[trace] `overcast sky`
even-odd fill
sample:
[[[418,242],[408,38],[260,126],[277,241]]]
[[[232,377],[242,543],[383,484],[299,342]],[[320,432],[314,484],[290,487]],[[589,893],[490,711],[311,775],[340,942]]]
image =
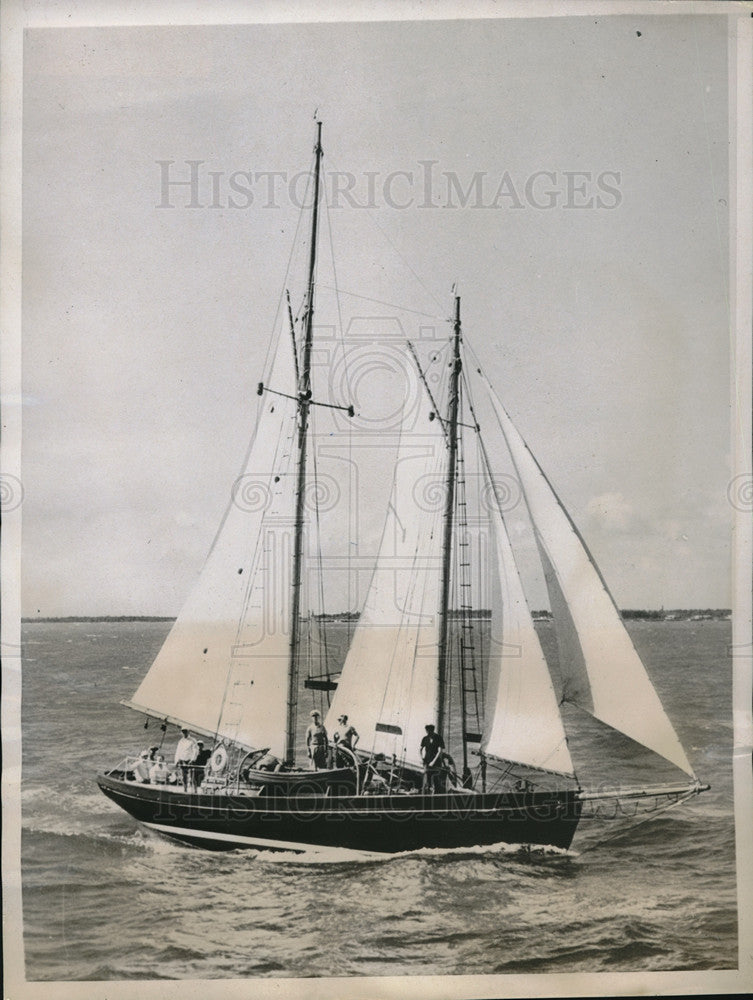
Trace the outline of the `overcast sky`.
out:
[[[23,614],[177,614],[203,562],[246,450],[268,343],[285,278],[303,185],[289,182],[312,161],[315,108],[323,120],[330,226],[323,225],[319,324],[337,319],[329,260],[330,227],[340,289],[366,297],[341,296],[342,320],[357,346],[350,389],[365,412],[370,402],[360,371],[373,374],[378,404],[386,407],[398,384],[377,341],[402,331],[414,338],[447,337],[453,281],[460,283],[465,332],[502,399],[580,528],[622,607],[729,606],[730,463],[726,20],[685,15],[385,24],[30,30],[25,44],[23,327]],[[365,436],[360,553],[367,556],[382,526],[385,472]],[[196,190],[164,183],[189,178],[195,160]]]

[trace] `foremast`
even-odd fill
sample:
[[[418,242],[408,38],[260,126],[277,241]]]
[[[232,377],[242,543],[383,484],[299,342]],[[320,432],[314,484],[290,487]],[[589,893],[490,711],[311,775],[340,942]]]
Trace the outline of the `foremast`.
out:
[[[298,679],[298,658],[301,635],[302,570],[308,424],[312,393],[311,386],[311,356],[312,352],[315,282],[321,159],[322,155],[321,135],[322,123],[318,121],[315,153],[313,204],[304,336],[298,373],[297,395],[298,413],[296,492],[292,578],[292,596],[287,700],[287,715],[284,748],[284,763],[291,767],[295,761]]]
[[[448,459],[445,500],[440,608],[440,625],[438,659],[438,678],[436,716],[438,733],[443,733],[445,723],[447,680],[449,669],[450,627],[449,612],[452,563],[458,442],[459,385],[462,366],[460,351],[461,338],[460,297],[456,295],[455,302],[453,336],[453,356],[450,367],[449,392],[449,405],[446,427],[449,454]]]

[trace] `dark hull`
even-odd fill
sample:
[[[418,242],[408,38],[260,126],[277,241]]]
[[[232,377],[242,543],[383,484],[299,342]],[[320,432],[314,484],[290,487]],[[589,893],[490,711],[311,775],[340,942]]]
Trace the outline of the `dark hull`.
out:
[[[137,785],[111,775],[97,776],[101,791],[141,823],[181,841],[216,850],[244,847],[299,851],[341,849],[377,854],[389,854],[423,848],[460,848],[505,843],[569,848],[583,808],[574,791],[473,794],[465,791],[431,795],[366,795],[300,793],[293,796],[271,793],[261,797],[239,794],[184,793],[159,786]]]

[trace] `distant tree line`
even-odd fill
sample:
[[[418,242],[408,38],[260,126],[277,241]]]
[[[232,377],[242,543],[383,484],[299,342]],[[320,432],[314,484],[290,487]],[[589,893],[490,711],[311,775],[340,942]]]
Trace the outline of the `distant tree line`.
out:
[[[731,609],[708,609],[675,609],[667,610],[625,609],[621,610],[622,617],[627,620],[663,621],[668,620],[723,620],[731,618]],[[171,622],[175,620],[175,616],[136,616],[126,615],[112,616],[105,615],[101,616],[22,617],[21,621],[25,623],[40,622],[58,622],[63,623],[84,622],[97,623],[138,622]],[[315,614],[314,619],[318,621],[346,622],[356,622],[360,616],[359,611],[342,611],[344,612]],[[533,620],[552,620],[552,615],[549,610],[541,609],[532,611]],[[488,608],[470,611],[470,617],[476,619],[486,619],[491,617],[491,612]],[[463,619],[465,612],[461,610],[451,610],[448,615],[455,620]]]

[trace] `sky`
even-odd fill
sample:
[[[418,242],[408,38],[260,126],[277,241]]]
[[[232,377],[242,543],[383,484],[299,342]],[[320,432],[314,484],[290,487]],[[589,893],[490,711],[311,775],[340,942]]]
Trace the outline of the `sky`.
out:
[[[323,217],[318,277],[316,377],[358,400],[359,554],[366,564],[380,536],[396,436],[392,415],[403,384],[399,359],[403,334],[425,344],[448,337],[454,282],[461,293],[464,335],[587,541],[620,607],[726,607],[730,605],[730,458],[727,33],[723,16],[629,16],[357,24],[30,29],[24,49],[23,330],[23,615],[177,614],[200,570],[246,452],[264,365],[284,288],[298,304],[304,258],[290,256],[314,140],[314,113],[323,121],[325,187],[331,207]],[[328,331],[342,319],[345,345]],[[546,603],[534,581],[533,605]]]

